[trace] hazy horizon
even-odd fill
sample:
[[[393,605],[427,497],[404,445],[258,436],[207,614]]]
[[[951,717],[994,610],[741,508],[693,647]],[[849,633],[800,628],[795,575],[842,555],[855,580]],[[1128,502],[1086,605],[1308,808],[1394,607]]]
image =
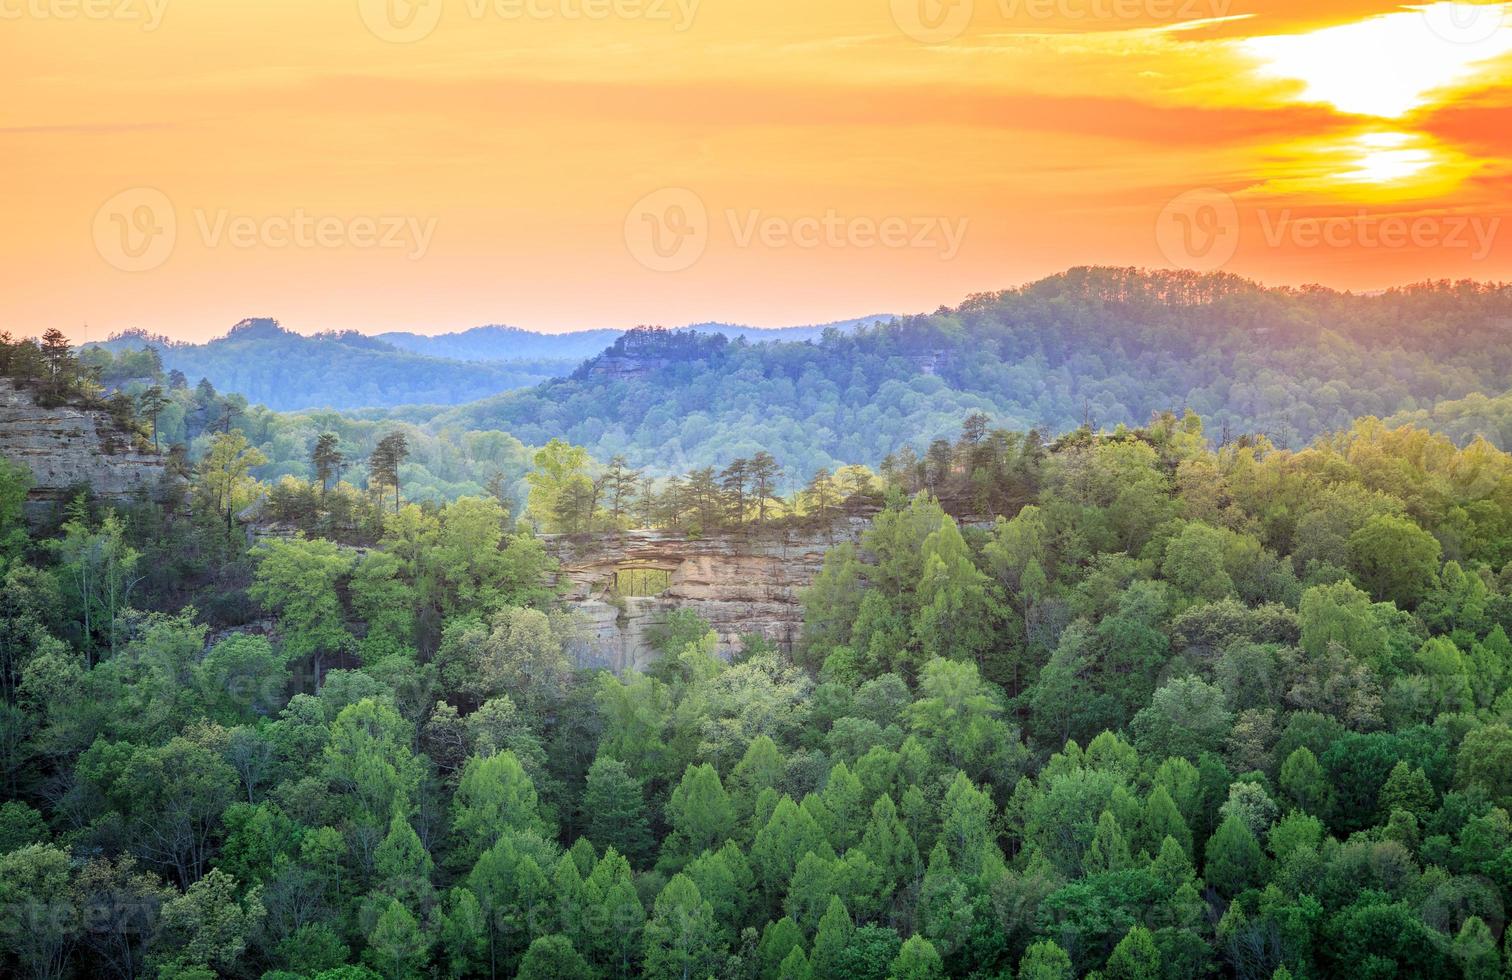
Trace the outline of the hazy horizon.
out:
[[[1070,266],[1013,284],[969,291],[958,298],[924,303],[916,308],[889,312],[755,322],[728,317],[710,316],[679,323],[655,319],[617,324],[554,327],[549,325],[495,320],[464,324],[434,324],[414,326],[368,325],[336,326],[293,322],[277,315],[243,315],[228,321],[222,326],[204,325],[181,337],[172,331],[132,324],[102,330],[92,323],[85,327],[51,323],[28,329],[5,325],[14,337],[37,337],[55,326],[73,343],[100,343],[118,335],[140,331],[177,342],[201,344],[226,337],[234,327],[246,321],[273,320],[286,331],[307,337],[328,333],[352,332],[371,337],[400,333],[432,338],[491,328],[514,329],[550,337],[604,331],[626,332],[639,326],[658,326],[677,330],[712,324],[735,328],[777,331],[892,317],[926,314],[942,307],[954,308],[972,296],[1019,289],[1076,267],[1116,267],[1108,264]],[[1256,277],[1245,277],[1268,289],[1295,289],[1316,287],[1360,295],[1370,295],[1444,279],[1471,281],[1498,286],[1508,279],[1465,277],[1422,277],[1393,282],[1371,288],[1351,288],[1313,280],[1272,283]]]

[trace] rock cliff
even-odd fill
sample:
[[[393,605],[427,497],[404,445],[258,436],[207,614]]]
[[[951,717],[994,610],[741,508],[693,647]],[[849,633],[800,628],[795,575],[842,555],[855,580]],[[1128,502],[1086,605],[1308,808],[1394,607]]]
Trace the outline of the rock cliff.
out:
[[[857,539],[869,524],[870,514],[848,516],[829,529],[781,529],[717,534],[694,539],[675,532],[642,530],[584,540],[552,535],[545,539],[548,550],[557,558],[567,606],[580,614],[587,631],[576,653],[580,667],[606,666],[618,673],[643,668],[656,657],[647,634],[676,610],[690,610],[706,620],[718,635],[721,655],[729,656],[740,649],[742,636],[757,633],[790,652],[798,639],[803,617],[798,593],[812,583],[822,567],[824,553],[835,543]],[[669,586],[658,595],[646,597],[620,596],[613,590],[617,572],[644,569],[667,574]]]
[[[48,407],[39,405],[30,390],[18,387],[8,379],[0,378],[0,456],[29,468],[33,483],[26,505],[27,517],[34,521],[45,519],[54,503],[67,497],[72,489],[87,483],[100,499],[126,501],[141,491],[154,492],[164,481],[167,466],[163,456],[134,447],[129,436],[119,431],[107,412],[67,405]]]

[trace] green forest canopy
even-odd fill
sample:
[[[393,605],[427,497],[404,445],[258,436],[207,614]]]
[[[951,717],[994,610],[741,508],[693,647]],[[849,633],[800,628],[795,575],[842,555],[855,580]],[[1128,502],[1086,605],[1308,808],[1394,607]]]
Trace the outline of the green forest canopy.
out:
[[[1512,287],[1435,282],[1368,296],[1321,289],[1268,289],[1238,277],[1080,268],[1016,290],[973,297],[957,308],[842,333],[833,331],[814,343],[748,344],[704,336],[639,332],[618,342],[611,362],[587,365],[572,376],[449,410],[404,410],[394,416],[439,429],[503,429],[530,446],[560,438],[586,447],[600,460],[623,453],[632,464],[673,473],[771,451],[795,477],[856,462],[871,465],[908,446],[920,454],[933,439],[952,437],[968,414],[980,410],[1004,428],[1057,435],[1082,426],[1141,425],[1160,410],[1188,408],[1202,415],[1214,437],[1260,434],[1293,449],[1362,417],[1427,410],[1440,401],[1512,390],[1512,349],[1504,342],[1512,317]],[[640,369],[625,371],[625,356]]]
[[[270,539],[250,549],[218,507],[237,432],[220,432],[182,507],[73,505],[58,533],[32,538],[18,519],[23,470],[0,466],[0,779],[1,970],[18,975],[313,978],[464,976],[722,978],[1499,976],[1512,862],[1512,456],[1371,420],[1292,452],[1242,438],[1214,451],[1196,417],[1163,416],[1144,429],[1077,433],[1047,445],[975,428],[874,488],[885,504],[858,543],[837,545],[803,600],[804,636],[791,656],[753,638],[727,663],[697,619],[676,615],[656,637],[661,656],[646,673],[621,677],[573,668],[574,621],[550,587],[551,559],[492,497],[374,511],[373,546],[355,551],[316,536]],[[959,523],[940,501],[988,502],[995,521]]]

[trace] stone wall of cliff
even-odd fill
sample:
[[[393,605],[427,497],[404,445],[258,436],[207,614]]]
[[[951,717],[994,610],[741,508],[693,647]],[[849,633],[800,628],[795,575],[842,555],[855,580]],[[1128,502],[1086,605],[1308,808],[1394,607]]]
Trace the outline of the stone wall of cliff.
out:
[[[830,528],[769,529],[715,534],[693,539],[677,532],[642,530],[582,539],[547,535],[546,547],[558,559],[566,606],[579,613],[587,631],[576,652],[579,667],[608,667],[618,673],[646,667],[657,655],[648,642],[648,634],[676,610],[691,610],[709,623],[718,636],[721,655],[728,656],[739,650],[743,635],[759,634],[790,653],[799,638],[803,616],[798,594],[818,577],[825,552],[839,541],[856,540],[869,524],[870,515],[851,515]],[[613,593],[616,571],[630,569],[659,569],[669,573],[670,587],[651,597],[619,596]]]
[[[121,501],[131,499],[141,490],[153,493],[162,485],[167,468],[164,456],[135,447],[128,435],[119,432],[110,416],[102,411],[68,405],[41,407],[30,390],[0,377],[0,456],[29,468],[33,483],[26,505],[28,519],[44,520],[58,501],[65,499],[73,488],[87,483],[101,499]]]

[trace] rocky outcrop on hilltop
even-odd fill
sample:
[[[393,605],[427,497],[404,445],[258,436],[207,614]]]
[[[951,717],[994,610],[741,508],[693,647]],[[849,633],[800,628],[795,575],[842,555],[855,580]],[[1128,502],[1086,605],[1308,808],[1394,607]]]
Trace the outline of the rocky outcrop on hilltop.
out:
[[[625,333],[600,355],[585,362],[572,376],[576,379],[600,378],[612,381],[626,381],[644,379],[680,364],[720,358],[728,352],[729,340],[722,335],[652,327],[639,327]]]
[[[167,471],[165,456],[137,448],[129,434],[121,432],[107,412],[73,405],[40,406],[31,391],[0,377],[0,456],[29,469],[33,484],[26,503],[27,517],[34,521],[44,519],[54,505],[80,486],[88,484],[99,499],[122,501],[133,499],[140,491],[154,493],[163,485]]]
[[[856,540],[869,524],[870,515],[850,515],[830,528],[776,528],[723,533],[693,538],[677,532],[641,530],[586,539],[546,536],[547,549],[560,561],[559,580],[567,607],[578,612],[586,630],[576,652],[580,667],[607,667],[618,673],[646,667],[656,657],[647,635],[676,610],[690,610],[709,623],[718,636],[720,653],[727,657],[740,649],[742,637],[757,633],[790,653],[798,640],[803,618],[798,594],[818,577],[826,550],[841,541]],[[668,588],[654,596],[620,596],[614,590],[617,572],[643,569],[667,576]]]

